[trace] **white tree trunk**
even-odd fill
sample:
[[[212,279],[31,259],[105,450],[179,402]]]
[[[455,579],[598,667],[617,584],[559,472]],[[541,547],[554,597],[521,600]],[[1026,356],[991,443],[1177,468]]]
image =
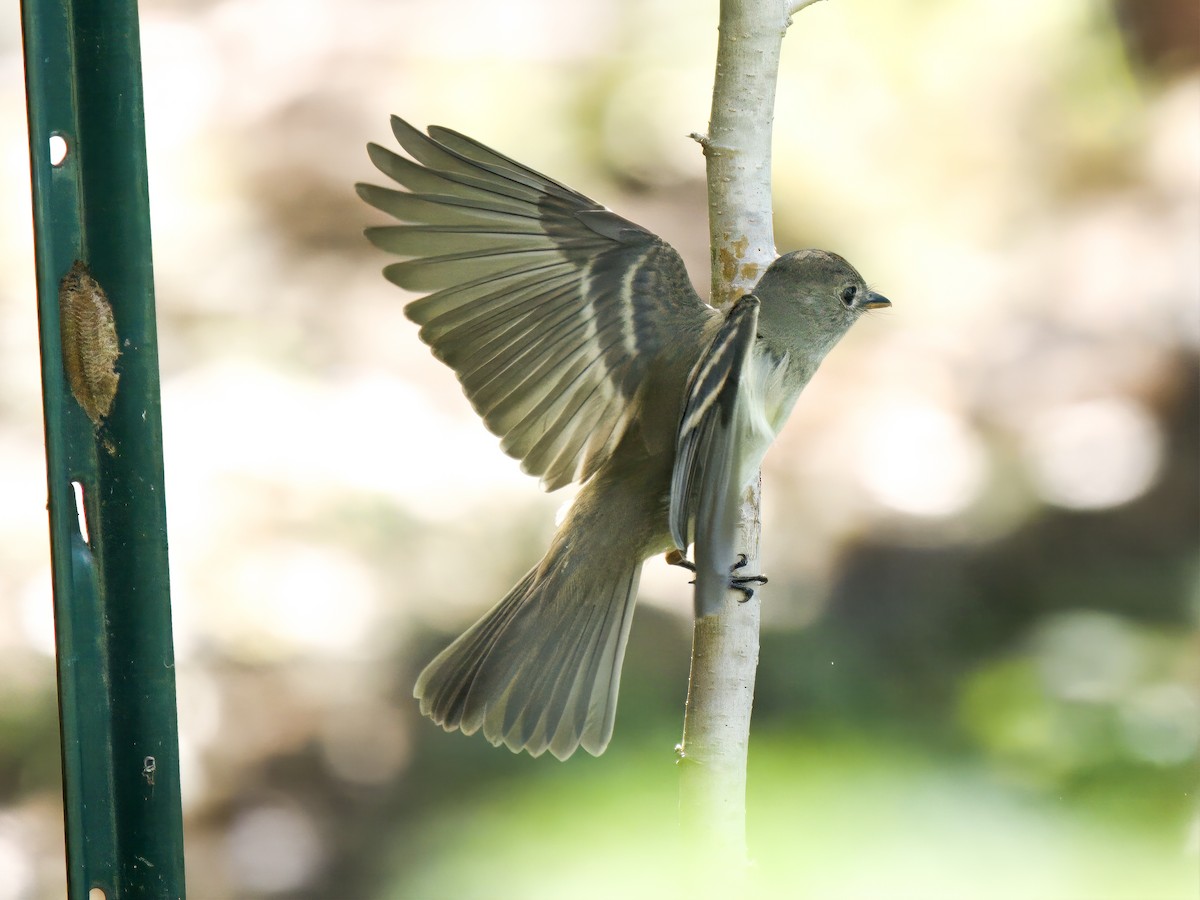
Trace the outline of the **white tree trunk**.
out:
[[[707,162],[712,264],[712,303],[722,307],[748,291],[775,257],[771,195],[771,146],[774,103],[781,43],[792,13],[815,0],[722,0],[714,92],[708,135],[692,135],[703,146]],[[745,794],[749,730],[758,655],[761,590],[748,602],[738,603],[732,591],[721,614],[695,621],[692,660],[680,760],[680,814],[685,839],[702,894],[725,896],[740,894],[747,870]],[[743,499],[739,550],[748,554],[747,573],[758,573],[759,491],[757,483]]]

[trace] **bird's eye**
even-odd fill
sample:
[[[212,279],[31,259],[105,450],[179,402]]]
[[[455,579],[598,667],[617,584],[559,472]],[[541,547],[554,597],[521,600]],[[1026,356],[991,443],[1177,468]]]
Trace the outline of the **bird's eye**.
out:
[[[841,298],[843,303],[848,307],[852,306],[853,304],[858,290],[856,285],[849,285],[842,291]]]

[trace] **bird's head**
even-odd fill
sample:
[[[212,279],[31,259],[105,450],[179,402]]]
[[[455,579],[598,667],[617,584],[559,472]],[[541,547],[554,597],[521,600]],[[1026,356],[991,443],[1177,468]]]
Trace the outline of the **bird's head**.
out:
[[[783,350],[815,352],[823,356],[865,311],[891,306],[887,298],[869,289],[861,275],[841,256],[827,251],[808,249],[785,254],[773,261],[752,292],[760,299],[759,330],[763,337]]]

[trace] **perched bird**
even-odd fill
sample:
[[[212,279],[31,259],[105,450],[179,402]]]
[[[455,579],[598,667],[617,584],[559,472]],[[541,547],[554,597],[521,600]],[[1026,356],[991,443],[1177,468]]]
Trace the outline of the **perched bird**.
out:
[[[499,603],[434,659],[419,676],[414,692],[423,713],[448,730],[481,731],[492,744],[565,759],[580,746],[598,756],[612,737],[620,673],[642,564],[647,557],[695,544],[696,616],[716,613],[732,586],[749,593],[760,578],[737,576],[733,547],[740,495],[754,478],[764,454],[822,359],[864,311],[890,305],[840,255],[813,249],[786,254],[771,263],[754,289],[724,314],[704,303],[692,287],[678,252],[655,235],[567,187],[452,130],[430,126],[427,134],[394,117],[392,130],[408,158],[372,143],[367,150],[378,169],[407,190],[359,184],[364,201],[404,223],[367,229],[371,243],[403,259],[383,269],[388,281],[425,295],[404,309],[436,356],[454,370],[467,397],[504,449],[549,490],[584,483],[544,556]]]

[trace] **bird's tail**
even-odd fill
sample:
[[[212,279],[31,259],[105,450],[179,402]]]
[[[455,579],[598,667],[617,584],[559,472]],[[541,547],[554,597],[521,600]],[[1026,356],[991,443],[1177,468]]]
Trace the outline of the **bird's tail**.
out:
[[[613,730],[620,673],[630,626],[641,562],[615,556],[599,557],[596,564],[584,565],[566,542],[556,542],[544,560],[534,568],[491,610],[433,660],[419,676],[414,691],[422,712],[447,729],[472,734],[480,729],[491,743],[537,756],[548,749],[556,758],[565,759],[581,746],[594,756],[604,752]]]

